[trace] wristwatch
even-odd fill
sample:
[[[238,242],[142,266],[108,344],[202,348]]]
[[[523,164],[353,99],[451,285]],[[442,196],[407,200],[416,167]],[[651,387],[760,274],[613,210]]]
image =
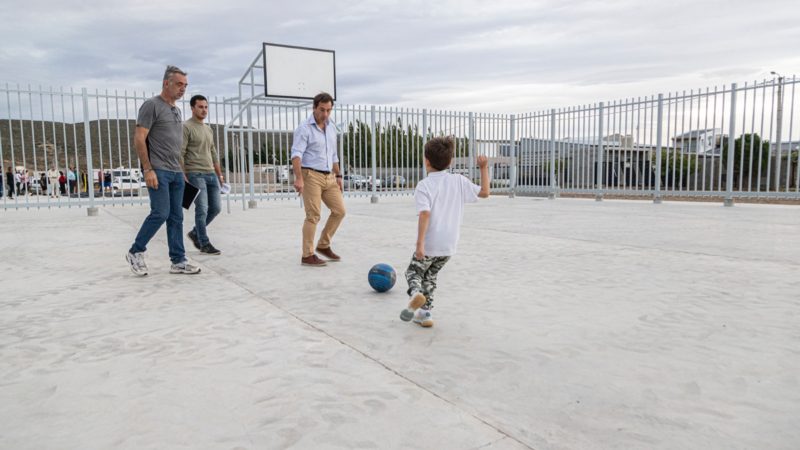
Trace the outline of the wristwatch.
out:
[[[335,177],[338,178],[343,178],[343,176],[339,174],[336,174]]]

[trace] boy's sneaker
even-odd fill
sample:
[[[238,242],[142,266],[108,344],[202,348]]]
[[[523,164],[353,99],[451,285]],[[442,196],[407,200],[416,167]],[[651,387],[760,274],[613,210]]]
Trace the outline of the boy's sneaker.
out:
[[[414,312],[425,304],[426,298],[421,292],[415,291],[411,296],[407,309],[404,309],[401,313],[400,318],[404,321],[410,321],[414,316]]]
[[[212,255],[220,255],[221,251],[216,248],[210,243],[208,243],[199,250],[203,253],[204,253]]]
[[[197,274],[201,272],[201,269],[198,267],[190,264],[186,261],[176,264],[172,264],[170,269],[170,273],[175,274]]]
[[[202,247],[199,241],[196,233],[194,229],[193,230],[188,233],[187,232],[187,237],[191,240],[193,244],[197,249],[202,251]]]
[[[144,276],[148,274],[148,270],[144,260],[144,255],[142,252],[132,253],[128,252],[126,255],[126,259],[129,264],[131,271],[135,274],[139,276]]]
[[[413,318],[413,322],[418,324],[423,327],[433,327],[432,311],[420,308],[414,314]]]

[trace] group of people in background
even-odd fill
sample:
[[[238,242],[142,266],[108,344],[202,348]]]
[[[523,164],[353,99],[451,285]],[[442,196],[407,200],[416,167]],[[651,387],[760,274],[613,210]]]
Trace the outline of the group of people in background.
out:
[[[6,162],[6,168],[0,167],[0,197],[12,198],[16,195],[47,195],[51,198],[57,198],[64,196],[77,195],[81,192],[87,192],[89,181],[85,171],[78,173],[74,166],[69,166],[65,172],[52,165],[50,169],[39,172],[37,177],[33,171],[19,168],[12,169],[12,164]],[[101,193],[111,189],[111,172],[100,170],[98,176],[100,181],[98,186]]]
[[[32,171],[18,168],[14,170],[9,163],[5,170],[0,170],[0,196],[6,195],[10,199],[17,195],[29,195],[34,194],[41,195],[45,193],[52,198],[57,198],[63,195],[78,194],[78,178],[74,167],[70,166],[66,173],[53,167],[46,171],[40,172],[37,178]]]

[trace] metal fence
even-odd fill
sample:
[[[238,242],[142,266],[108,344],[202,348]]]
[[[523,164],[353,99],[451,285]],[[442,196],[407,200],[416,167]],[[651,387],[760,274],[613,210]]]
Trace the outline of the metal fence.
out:
[[[798,164],[799,132],[795,117],[798,101],[795,96],[796,78],[787,81],[783,78],[721,88],[684,92],[564,109],[522,116],[516,120],[518,148],[509,151],[518,157],[518,189],[553,194],[560,192],[591,193],[600,196],[607,194],[649,195],[657,199],[668,196],[708,196],[723,197],[729,202],[736,198],[760,197],[800,198]]]
[[[477,180],[476,155],[489,155],[492,193],[556,196],[561,192],[601,196],[614,194],[648,196],[655,200],[675,196],[721,196],[729,205],[735,198],[762,197],[800,198],[798,159],[800,127],[795,116],[799,100],[794,92],[799,82],[794,76],[721,87],[516,115],[350,105],[337,105],[332,116],[339,135],[339,152],[346,195],[373,197],[409,194],[424,175],[423,146],[434,135],[454,136],[457,150],[450,170]],[[2,208],[144,204],[147,196],[133,143],[136,114],[142,102],[155,93],[20,87],[0,86],[0,159],[3,171]],[[310,105],[255,98],[243,100],[241,96],[231,99],[209,98],[209,119],[226,176],[234,189],[225,197],[229,209],[237,201],[244,209],[260,201],[295,199],[290,154],[294,128],[311,114]],[[191,115],[187,99],[178,102],[186,119]]]

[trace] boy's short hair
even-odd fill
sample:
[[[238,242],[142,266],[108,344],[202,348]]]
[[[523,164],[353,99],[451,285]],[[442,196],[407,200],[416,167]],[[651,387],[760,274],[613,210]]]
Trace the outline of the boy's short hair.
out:
[[[202,95],[198,94],[191,97],[190,102],[190,107],[194,107],[197,101],[204,101],[208,102],[207,98]]]
[[[434,169],[439,170],[445,170],[450,164],[454,155],[454,147],[455,147],[453,138],[448,136],[449,137],[435,137],[426,143],[424,149],[424,155]]]

